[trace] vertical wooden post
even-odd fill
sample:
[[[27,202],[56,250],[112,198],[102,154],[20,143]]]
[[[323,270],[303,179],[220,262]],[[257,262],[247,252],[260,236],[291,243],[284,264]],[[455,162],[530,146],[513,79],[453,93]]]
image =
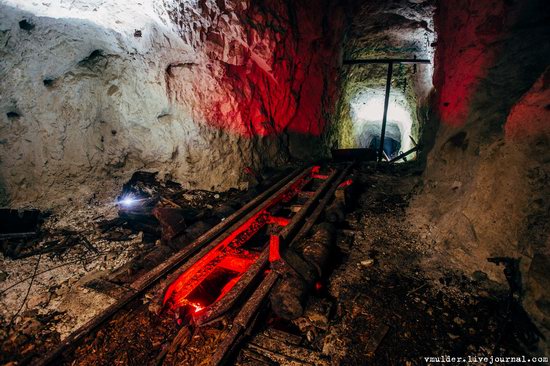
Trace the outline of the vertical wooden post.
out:
[[[378,161],[381,162],[384,156],[384,144],[386,127],[387,119],[387,115],[391,85],[391,82],[393,70],[393,62],[389,61],[388,64],[387,77],[385,94],[384,107],[384,112],[383,116],[381,133],[380,138],[380,144],[378,154]]]

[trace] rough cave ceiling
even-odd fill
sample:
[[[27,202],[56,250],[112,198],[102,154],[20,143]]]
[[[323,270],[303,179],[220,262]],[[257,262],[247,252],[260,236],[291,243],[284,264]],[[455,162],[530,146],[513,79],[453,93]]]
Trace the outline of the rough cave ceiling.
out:
[[[433,13],[435,9],[435,0],[406,0],[384,1],[364,1],[359,7],[350,27],[345,45],[345,58],[359,58],[410,57],[415,55],[419,58],[431,58],[433,54],[433,42],[434,36]]]

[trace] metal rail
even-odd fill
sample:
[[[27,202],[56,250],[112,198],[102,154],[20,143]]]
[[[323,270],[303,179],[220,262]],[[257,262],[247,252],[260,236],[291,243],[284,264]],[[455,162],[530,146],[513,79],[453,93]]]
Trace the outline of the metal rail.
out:
[[[270,207],[275,207],[281,202],[288,203],[292,197],[296,197],[311,179],[321,179],[325,181],[313,192],[308,192],[308,198],[299,211],[290,219],[270,217],[277,220],[269,222],[281,228],[277,236],[283,243],[281,247],[290,246],[296,239],[304,237],[318,219],[340,183],[348,173],[353,164],[348,164],[346,168],[339,171],[335,170],[327,176],[319,175],[315,169],[310,167],[303,170],[296,170],[219,224],[204,234],[188,246],[131,284],[132,291],[126,294],[120,299],[71,335],[57,347],[36,363],[38,365],[58,364],[64,353],[75,349],[83,338],[94,331],[134,300],[138,299],[150,288],[161,280],[171,283],[203,259],[208,254],[237,240],[252,221],[263,214]],[[234,308],[237,300],[242,299],[244,293],[252,294],[250,298],[245,302],[233,321],[233,327],[211,359],[211,365],[222,364],[229,354],[237,348],[242,337],[254,322],[254,317],[279,277],[279,272],[273,269],[264,277],[264,272],[270,259],[271,240],[256,258],[255,262],[247,268],[239,280],[223,298],[215,301],[205,314],[196,317],[194,325],[199,325],[221,315]]]
[[[381,130],[380,142],[378,154],[378,161],[382,161],[384,154],[384,148],[385,136],[387,120],[387,115],[389,104],[389,99],[391,86],[391,82],[393,71],[393,62],[389,62],[388,64],[386,84],[384,104],[382,125]]]
[[[218,346],[217,350],[208,361],[208,366],[217,366],[226,364],[230,357],[238,347],[241,341],[254,325],[254,316],[264,302],[270,291],[279,280],[280,274],[278,270],[271,270],[263,279],[233,321],[231,329],[225,337],[222,343]],[[348,174],[353,165],[353,163],[347,165],[345,169],[338,174],[332,174],[331,179],[326,181],[311,201],[308,207],[308,212],[300,216],[300,226],[298,232],[294,232],[294,230],[287,230],[285,235],[294,234],[292,237],[284,236],[288,240],[287,244],[289,247],[305,237],[317,221],[332,198],[336,190],[340,184]],[[315,203],[315,209],[309,214],[309,208],[313,208]]]
[[[225,220],[203,234],[192,243],[178,252],[167,260],[144,275],[130,285],[133,291],[125,294],[117,301],[70,335],[54,349],[39,360],[36,361],[36,365],[42,366],[54,364],[65,351],[69,349],[85,336],[89,334],[115,315],[119,311],[132,301],[140,297],[147,290],[165,276],[173,271],[186,260],[206,245],[222,235],[231,226],[239,222],[259,205],[267,200],[282,187],[286,185],[301,173],[304,174],[309,170],[307,169],[296,169],[279,182],[252,200]]]

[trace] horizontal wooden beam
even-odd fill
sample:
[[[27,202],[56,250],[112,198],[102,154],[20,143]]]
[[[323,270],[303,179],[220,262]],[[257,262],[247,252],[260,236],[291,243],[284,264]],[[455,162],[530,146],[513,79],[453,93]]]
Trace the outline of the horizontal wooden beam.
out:
[[[432,62],[427,59],[397,59],[384,58],[382,59],[356,59],[344,60],[343,63],[345,65],[369,64],[379,64],[400,63],[413,63],[413,64],[417,63],[428,64]]]

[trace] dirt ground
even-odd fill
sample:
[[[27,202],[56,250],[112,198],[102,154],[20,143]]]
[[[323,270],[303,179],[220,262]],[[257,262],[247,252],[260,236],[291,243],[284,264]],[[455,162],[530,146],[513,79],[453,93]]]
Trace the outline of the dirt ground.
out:
[[[409,200],[422,185],[420,171],[414,166],[402,165],[376,170],[372,164],[362,164],[354,172],[356,196],[344,222],[338,228],[337,243],[330,268],[311,296],[303,316],[291,322],[276,318],[270,313],[262,313],[254,331],[231,362],[238,365],[414,365],[437,364],[428,362],[425,357],[452,356],[459,357],[536,355],[539,336],[521,306],[521,293],[516,289],[512,292],[509,286],[493,282],[480,270],[470,277],[449,265],[443,249],[432,238],[429,227],[422,229],[412,224],[407,212]],[[140,365],[156,359],[162,351],[170,349],[164,360],[165,365],[203,365],[222,339],[228,328],[228,321],[184,334],[175,319],[158,312],[158,299],[162,294],[162,286],[150,291],[144,298],[132,303],[96,334],[90,335],[68,360],[77,355],[77,364],[88,365],[106,364]],[[67,318],[67,311],[53,311],[39,301],[35,309],[28,303],[18,317],[16,331],[4,334],[2,351],[31,354],[42,333],[36,330],[49,326],[57,337],[48,336],[40,347],[45,350],[65,335],[55,325]],[[108,297],[91,301],[102,306],[83,312],[90,316],[110,302]],[[124,247],[141,246],[133,233]],[[182,335],[181,343],[172,349],[173,339],[179,331]],[[93,290],[84,289],[92,297],[106,296]],[[29,271],[38,258],[31,258],[28,264]],[[513,268],[507,271],[513,284]],[[93,263],[99,268],[105,264]],[[72,298],[87,298],[80,295]],[[273,344],[275,338],[282,339]]]
[[[45,353],[116,301],[127,284],[105,289],[94,284],[103,284],[102,279],[117,273],[137,272],[134,264],[140,264],[148,254],[165,253],[166,246],[160,245],[160,234],[142,232],[140,226],[125,224],[110,225],[106,231],[100,228],[118,217],[119,207],[113,202],[94,201],[85,207],[68,206],[49,215],[41,226],[41,234],[36,243],[36,248],[45,248],[50,242],[74,238],[74,243],[65,249],[18,259],[14,259],[0,253],[0,364],[32,364],[33,358]],[[239,195],[239,191],[220,193],[197,190],[182,190],[180,199],[187,207],[197,209],[212,209],[213,205],[227,201],[227,197]],[[150,320],[145,316],[138,322],[124,322],[135,328],[127,329],[129,334],[145,329],[142,323]],[[159,322],[160,337],[169,337],[171,333],[161,334],[172,325],[170,321],[167,329]]]
[[[468,276],[450,264],[444,248],[438,245],[429,227],[419,229],[407,210],[410,199],[421,187],[421,171],[414,165],[398,165],[377,170],[373,164],[363,164],[355,171],[354,178],[358,194],[355,204],[339,231],[332,269],[309,301],[304,315],[289,324],[270,318],[257,332],[278,328],[299,337],[300,351],[308,350],[308,356],[297,361],[291,350],[283,351],[288,345],[268,348],[270,343],[254,338],[250,341],[253,347],[245,346],[245,351],[255,350],[254,357],[269,364],[265,357],[282,365],[320,364],[321,359],[332,365],[435,365],[439,363],[424,357],[464,357],[474,361],[476,357],[509,357],[539,355],[537,345],[544,342],[521,306],[521,295],[516,287],[513,294],[508,285],[494,282],[482,271],[476,271],[473,276]],[[242,351],[237,360],[240,366],[256,364]],[[461,361],[450,364],[466,364]],[[486,263],[487,258],[479,258]]]
[[[338,242],[339,256],[333,272],[328,279],[325,298],[332,301],[333,317],[322,341],[317,341],[318,348],[331,358],[333,364],[352,365],[426,365],[425,356],[505,356],[528,355],[535,351],[538,337],[515,295],[511,298],[508,286],[491,282],[481,270],[470,277],[449,266],[445,253],[431,237],[429,229],[419,230],[410,221],[415,219],[406,215],[409,200],[422,184],[420,173],[415,166],[399,165],[377,172],[372,165],[363,165],[358,169],[355,179],[361,191],[356,207],[348,216]]]
[[[415,365],[438,364],[424,358],[426,357],[504,357],[537,355],[537,342],[543,342],[522,308],[519,294],[511,293],[509,285],[493,282],[481,271],[475,272],[474,276],[468,276],[448,264],[444,249],[437,245],[428,226],[423,230],[412,224],[407,212],[409,200],[422,185],[420,171],[413,165],[403,165],[376,171],[373,165],[365,164],[356,169],[354,176],[358,193],[354,206],[339,229],[332,267],[309,300],[303,316],[291,322],[285,321],[268,314],[242,346],[241,350],[232,362],[240,366],[251,365]],[[196,332],[167,364],[201,364],[223,334],[223,328]]]
[[[41,352],[67,337],[71,333],[113,302],[113,298],[85,287],[84,284],[103,273],[110,271],[123,265],[140,253],[150,250],[151,246],[143,242],[143,233],[126,232],[122,240],[106,240],[94,227],[96,220],[116,217],[116,209],[113,204],[95,205],[82,208],[68,207],[66,211],[49,216],[41,229],[46,233],[38,245],[56,238],[59,230],[70,230],[75,233],[76,244],[63,251],[32,256],[21,259],[11,259],[0,254],[2,280],[0,280],[0,338],[2,354],[1,361],[7,362],[15,358],[24,363],[28,356]],[[85,239],[90,247],[83,245]]]

